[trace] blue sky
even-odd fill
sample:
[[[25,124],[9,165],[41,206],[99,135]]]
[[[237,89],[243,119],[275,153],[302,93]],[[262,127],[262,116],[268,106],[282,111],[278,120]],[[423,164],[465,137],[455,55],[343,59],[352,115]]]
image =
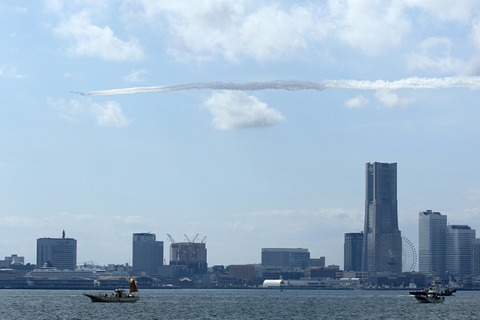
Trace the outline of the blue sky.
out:
[[[49,1],[20,1],[0,4],[0,137],[0,255],[22,254],[27,262],[35,263],[37,237],[60,237],[63,230],[78,241],[78,263],[92,261],[102,264],[131,262],[131,241],[133,232],[152,232],[165,242],[165,257],[168,261],[168,233],[177,241],[206,236],[209,264],[260,263],[262,247],[307,247],[314,258],[325,256],[327,264],[343,265],[343,234],[363,229],[364,205],[364,167],[366,162],[398,162],[399,229],[418,247],[418,212],[431,209],[447,215],[450,224],[467,224],[478,230],[480,210],[479,86],[480,66],[480,2],[473,0],[431,0],[377,1],[373,0],[287,1],[214,0],[202,1]],[[367,90],[341,87],[324,90],[219,90],[212,88],[159,92],[84,96],[71,91],[88,92],[115,89],[221,82],[235,85],[254,82],[287,81],[324,83],[331,80],[352,80],[371,84],[378,80],[399,81],[412,78],[435,79],[443,88],[411,88],[371,87]],[[469,85],[451,85],[460,79]]]

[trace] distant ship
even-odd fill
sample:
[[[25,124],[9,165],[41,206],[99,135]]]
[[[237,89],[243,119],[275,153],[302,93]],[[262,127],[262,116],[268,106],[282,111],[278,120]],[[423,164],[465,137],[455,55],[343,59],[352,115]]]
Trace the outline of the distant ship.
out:
[[[445,297],[441,295],[434,290],[427,290],[426,292],[420,291],[422,292],[416,292],[414,295],[417,301],[421,303],[440,303],[444,302],[445,298]]]
[[[130,290],[127,294],[126,290],[119,288],[114,290],[112,293],[108,294],[102,293],[98,294],[94,294],[84,293],[84,295],[90,298],[92,302],[135,302],[141,298],[134,293],[139,292],[135,282],[132,278],[130,281]]]
[[[415,296],[416,300],[422,303],[439,303],[444,302],[445,296],[451,296],[457,290],[443,286],[441,279],[440,279],[434,275],[431,282],[430,286],[420,291],[411,291],[410,294]]]

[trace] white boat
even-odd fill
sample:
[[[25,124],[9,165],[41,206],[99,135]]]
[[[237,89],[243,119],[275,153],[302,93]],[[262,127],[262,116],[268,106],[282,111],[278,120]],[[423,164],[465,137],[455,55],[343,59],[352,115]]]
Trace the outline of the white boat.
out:
[[[445,298],[444,296],[440,294],[433,290],[427,290],[429,291],[420,294],[420,293],[415,294],[415,297],[418,302],[423,303],[440,303],[444,302]]]
[[[434,275],[431,282],[430,286],[420,291],[411,291],[410,294],[414,296],[418,302],[423,303],[441,303],[445,301],[445,296],[449,296],[453,294],[456,290],[452,290],[444,287],[441,280]]]
[[[130,290],[128,293],[123,289],[115,289],[112,293],[108,294],[105,293],[95,294],[84,293],[84,295],[90,298],[92,302],[135,302],[141,298],[134,293],[139,291],[133,279],[130,279]]]

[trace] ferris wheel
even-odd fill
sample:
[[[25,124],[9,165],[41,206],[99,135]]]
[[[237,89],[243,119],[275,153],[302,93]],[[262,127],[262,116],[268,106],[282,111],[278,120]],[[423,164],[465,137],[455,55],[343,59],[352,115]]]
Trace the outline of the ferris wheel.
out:
[[[409,239],[404,236],[401,236],[401,241],[394,241],[394,235],[390,234],[385,234],[378,238],[375,245],[375,249],[378,259],[376,259],[375,270],[378,271],[395,270],[400,263],[402,272],[411,272],[415,270],[417,259],[417,254],[414,245]]]

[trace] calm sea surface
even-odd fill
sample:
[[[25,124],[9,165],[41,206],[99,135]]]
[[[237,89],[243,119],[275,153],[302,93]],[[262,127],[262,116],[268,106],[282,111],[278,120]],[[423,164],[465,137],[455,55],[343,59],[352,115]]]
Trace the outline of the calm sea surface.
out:
[[[480,319],[480,292],[460,291],[441,304],[420,304],[406,291],[372,291],[286,290],[282,292],[275,290],[220,290],[182,289],[180,290],[140,290],[141,300],[135,303],[119,304],[93,303],[79,291],[67,290],[0,290],[0,319],[46,319],[50,320],[61,319],[204,319],[377,319]]]

